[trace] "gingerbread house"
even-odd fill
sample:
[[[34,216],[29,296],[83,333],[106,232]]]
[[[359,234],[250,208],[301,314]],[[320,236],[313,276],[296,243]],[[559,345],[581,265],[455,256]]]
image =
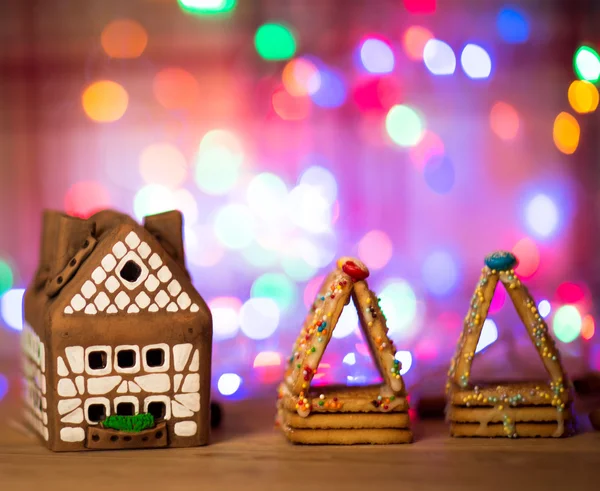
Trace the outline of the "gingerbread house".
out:
[[[23,337],[26,419],[51,449],[56,451],[156,447],[184,447],[207,444],[209,435],[210,383],[212,320],[208,307],[193,286],[185,266],[181,214],[175,211],[146,217],[142,226],[127,216],[113,211],[103,211],[85,220],[48,210],[44,215],[39,268],[25,295]],[[140,431],[123,431],[104,425],[109,416],[134,417],[145,414],[153,424]]]

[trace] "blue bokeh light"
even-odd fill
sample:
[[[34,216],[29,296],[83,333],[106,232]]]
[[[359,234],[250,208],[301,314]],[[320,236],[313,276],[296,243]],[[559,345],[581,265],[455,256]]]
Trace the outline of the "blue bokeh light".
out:
[[[318,90],[310,96],[313,102],[318,106],[325,108],[335,108],[340,106],[346,101],[347,95],[347,89],[341,74],[338,73],[326,67],[319,67],[321,75],[321,84]]]
[[[526,42],[529,37],[530,26],[526,14],[520,9],[514,6],[508,6],[499,11],[496,21],[496,23],[499,35],[505,42],[513,44],[518,44]]]
[[[454,167],[451,160],[446,156],[435,155],[427,161],[423,171],[424,178],[428,186],[435,192],[439,194],[446,194],[452,190],[455,182],[455,174]]]

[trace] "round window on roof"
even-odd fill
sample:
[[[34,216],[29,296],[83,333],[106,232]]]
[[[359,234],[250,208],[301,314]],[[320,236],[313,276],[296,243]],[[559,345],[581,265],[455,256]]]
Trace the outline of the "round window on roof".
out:
[[[138,279],[142,273],[142,269],[140,265],[136,261],[132,260],[128,260],[124,265],[120,271],[120,276],[125,280],[131,283],[135,283]]]

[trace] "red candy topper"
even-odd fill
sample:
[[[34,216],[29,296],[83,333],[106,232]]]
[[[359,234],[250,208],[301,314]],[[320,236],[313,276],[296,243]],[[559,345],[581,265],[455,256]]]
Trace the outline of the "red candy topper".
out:
[[[360,266],[355,262],[351,260],[346,260],[342,267],[343,272],[350,276],[354,281],[358,281],[366,279],[369,275],[369,271],[364,265]]]

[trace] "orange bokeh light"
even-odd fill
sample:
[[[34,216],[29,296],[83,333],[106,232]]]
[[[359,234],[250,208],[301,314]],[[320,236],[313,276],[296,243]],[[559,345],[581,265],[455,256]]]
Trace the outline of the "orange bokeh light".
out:
[[[294,96],[306,96],[315,93],[320,87],[320,75],[319,71],[315,65],[309,61],[304,59],[294,59],[287,63],[282,72],[282,81],[284,86],[288,93]]]
[[[595,322],[592,316],[588,314],[583,318],[582,323],[581,334],[582,338],[586,340],[590,340],[594,336],[595,332]]]
[[[156,98],[161,105],[168,109],[179,109],[188,108],[194,105],[198,99],[200,90],[199,85],[194,76],[184,69],[170,67],[162,70],[156,74],[153,84],[153,91]]]
[[[599,104],[600,96],[597,88],[591,83],[587,81],[577,80],[572,82],[568,90],[568,99],[571,106],[577,113],[589,113],[595,111]]]
[[[136,21],[128,19],[116,19],[105,26],[101,35],[101,43],[102,47],[108,56],[115,58],[130,59],[139,57],[144,51],[147,45],[148,39],[148,35],[143,26]]]
[[[537,246],[533,240],[527,237],[518,241],[516,245],[513,247],[512,251],[519,260],[519,263],[515,271],[519,276],[526,278],[531,277],[538,269],[540,262],[540,254]]]
[[[490,114],[490,123],[492,131],[500,138],[503,140],[512,140],[517,136],[520,124],[519,117],[517,112],[512,105],[502,102],[496,102],[492,108]]]
[[[311,110],[311,101],[309,97],[300,97],[294,96],[287,92],[283,87],[273,92],[272,101],[273,108],[275,112],[281,119],[289,121],[301,120],[307,118]]]
[[[570,154],[574,153],[578,146],[580,135],[580,127],[575,117],[570,114],[562,111],[556,118],[554,122],[553,133],[553,139],[558,150],[565,154]]]
[[[427,42],[434,37],[430,30],[420,26],[411,26],[406,31],[403,37],[403,46],[408,58],[415,61],[419,61],[423,59],[423,54],[424,48]]]
[[[124,114],[128,106],[129,98],[126,90],[119,84],[115,82],[107,80],[104,80],[93,83],[85,89],[82,95],[82,106],[87,116],[94,121],[104,123],[113,122],[119,120]]]

